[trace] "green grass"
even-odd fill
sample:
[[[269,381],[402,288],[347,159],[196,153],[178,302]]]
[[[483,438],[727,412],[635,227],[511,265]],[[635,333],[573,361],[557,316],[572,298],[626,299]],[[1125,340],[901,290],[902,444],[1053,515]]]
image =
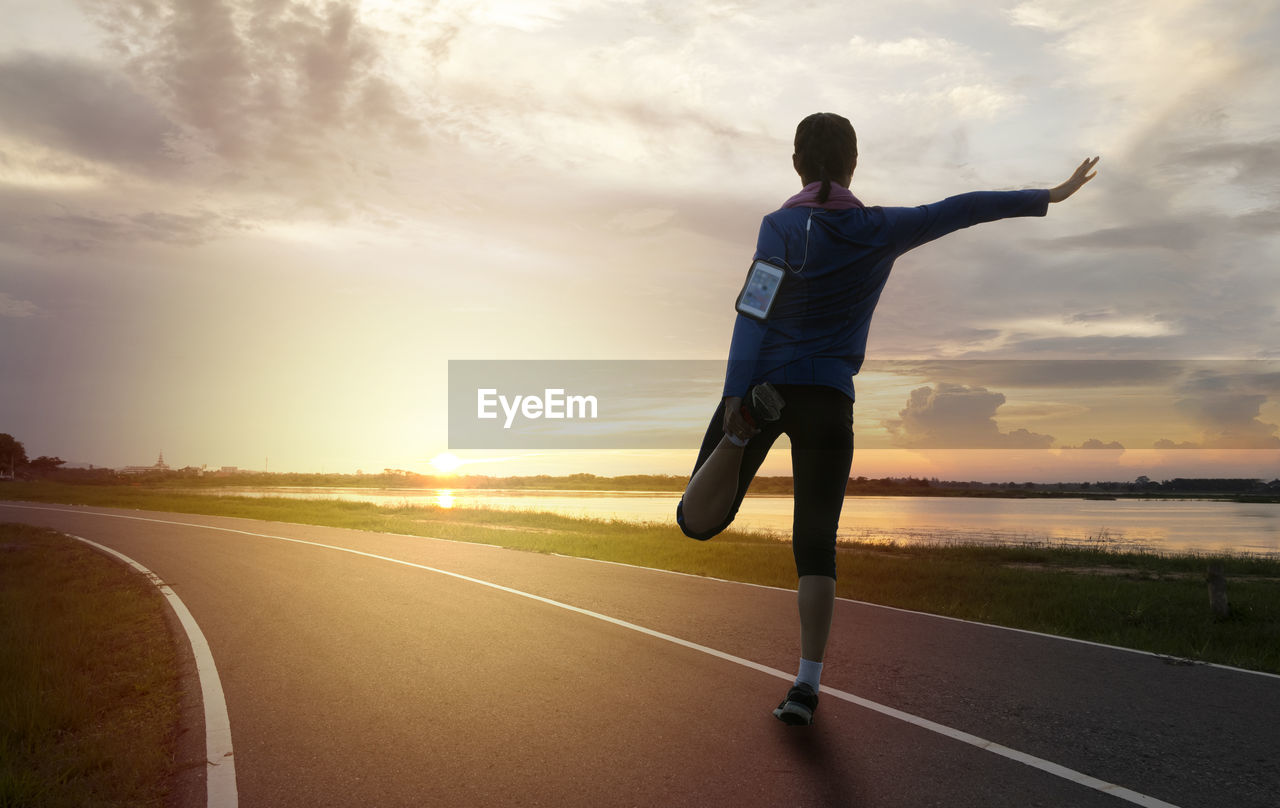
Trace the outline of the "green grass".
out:
[[[1280,673],[1280,559],[1241,555],[1183,555],[1122,551],[1099,541],[1099,547],[841,543],[838,553],[838,594],[842,597],[1139,649],[1181,658]],[[649,525],[518,511],[410,506],[391,508],[356,502],[184,494],[131,486],[80,486],[24,482],[0,487],[0,498],[19,499],[233,516],[478,541],[537,552],[555,552],[776,586],[795,587],[795,569],[790,544],[767,532],[729,530],[706,543],[687,539],[675,525]],[[1210,562],[1221,563],[1228,578],[1232,615],[1216,621],[1210,613],[1205,573]]]
[[[175,643],[165,623],[163,598],[149,581],[89,547],[46,528],[0,522],[0,668],[0,806],[162,806],[173,765],[174,736],[179,714],[179,686]]]

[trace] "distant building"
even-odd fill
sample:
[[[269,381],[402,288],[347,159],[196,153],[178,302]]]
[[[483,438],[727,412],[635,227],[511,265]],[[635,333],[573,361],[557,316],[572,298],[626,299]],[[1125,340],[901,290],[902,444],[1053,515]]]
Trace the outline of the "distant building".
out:
[[[161,470],[169,470],[170,466],[164,462],[163,453],[161,452],[156,463],[151,466],[127,466],[116,471],[122,474],[140,474],[152,471]]]

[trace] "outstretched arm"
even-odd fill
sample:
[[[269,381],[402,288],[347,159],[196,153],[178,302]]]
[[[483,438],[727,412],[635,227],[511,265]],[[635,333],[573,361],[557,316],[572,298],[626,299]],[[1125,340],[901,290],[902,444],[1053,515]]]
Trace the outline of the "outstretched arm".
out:
[[[1011,191],[975,191],[956,195],[935,203],[913,207],[882,208],[887,222],[889,239],[893,252],[899,255],[952,232],[978,224],[1013,217],[1046,215],[1051,191],[1045,188]]]
[[[899,255],[949,233],[981,223],[1019,216],[1045,216],[1049,202],[1061,201],[1069,197],[1097,174],[1089,172],[1097,164],[1099,157],[1084,160],[1068,180],[1054,188],[1029,189],[1020,191],[979,191],[956,195],[936,203],[909,208],[883,208],[889,226],[890,240]]]
[[[1099,157],[1084,160],[1069,179],[1056,187],[1051,189],[1049,199],[1051,203],[1064,201],[1096,175],[1096,171],[1089,173],[1097,164]]]

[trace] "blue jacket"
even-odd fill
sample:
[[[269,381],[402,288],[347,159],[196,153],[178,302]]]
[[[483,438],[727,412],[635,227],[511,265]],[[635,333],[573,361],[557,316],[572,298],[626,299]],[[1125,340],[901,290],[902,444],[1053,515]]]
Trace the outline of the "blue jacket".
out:
[[[782,208],[763,217],[754,258],[789,267],[767,322],[738,314],[733,331],[723,395],[744,397],[751,386],[761,382],[830,385],[854,399],[853,377],[862,365],[872,315],[896,257],[918,246],[965,227],[1009,217],[1046,215],[1049,199],[1048,189],[969,192],[917,207],[873,207],[831,210],[808,207]],[[806,224],[812,215],[810,228],[806,255]]]

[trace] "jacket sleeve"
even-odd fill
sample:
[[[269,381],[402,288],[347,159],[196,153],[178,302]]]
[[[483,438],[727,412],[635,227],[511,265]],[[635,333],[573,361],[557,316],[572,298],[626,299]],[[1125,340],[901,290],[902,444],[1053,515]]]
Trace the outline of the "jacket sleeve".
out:
[[[890,237],[897,253],[901,254],[949,233],[981,223],[1014,217],[1046,215],[1049,202],[1049,189],[1029,189],[1012,191],[981,191],[956,195],[935,203],[913,207],[883,208],[890,230]]]
[[[722,397],[736,396],[744,397],[751,383],[760,349],[769,327],[768,323],[738,313],[736,318],[732,335]],[[769,218],[765,217],[761,224],[753,261],[762,259],[775,261],[786,256],[784,239]]]
[[[738,313],[735,323],[730,348],[722,397],[736,396],[745,397],[754,373],[760,346],[768,327],[766,323]]]

